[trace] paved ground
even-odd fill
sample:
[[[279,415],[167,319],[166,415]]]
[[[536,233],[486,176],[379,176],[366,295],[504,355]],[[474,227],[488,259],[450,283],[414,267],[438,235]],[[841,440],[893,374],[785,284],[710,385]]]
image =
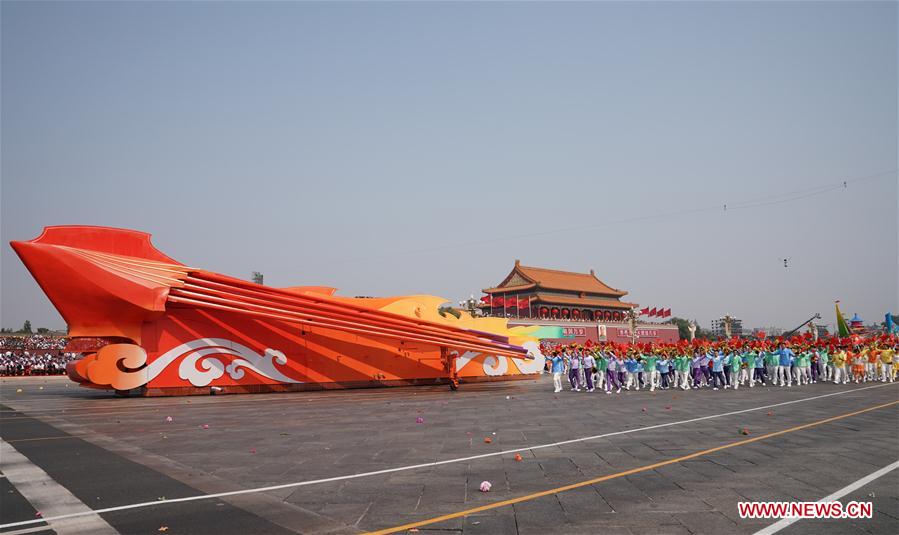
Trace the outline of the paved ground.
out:
[[[90,516],[122,533],[352,533],[389,528],[449,514],[451,518],[417,527],[419,532],[450,533],[754,533],[774,520],[740,520],[736,503],[748,500],[818,500],[899,459],[899,384],[863,389],[822,384],[788,389],[745,388],[738,391],[632,392],[616,396],[568,392],[552,395],[547,379],[465,386],[456,393],[437,387],[186,398],[122,399],[77,387],[62,377],[0,380],[0,437],[46,475],[47,481],[31,486],[10,472],[0,479],[2,525],[58,515],[52,496],[60,489],[93,510],[146,502],[151,505]],[[779,533],[899,533],[899,470],[895,470],[843,498],[874,502],[873,520],[799,521]],[[298,483],[508,451],[502,454],[425,467],[186,502],[171,502],[178,498]],[[785,430],[789,432],[564,491],[551,490]],[[1,528],[3,533],[72,533],[81,518]],[[545,491],[546,495],[454,517],[455,513]],[[891,405],[806,428],[794,427],[886,404]],[[622,431],[626,433],[530,450],[535,446]],[[482,480],[493,483],[489,494],[477,491]],[[795,401],[772,408],[749,409]]]

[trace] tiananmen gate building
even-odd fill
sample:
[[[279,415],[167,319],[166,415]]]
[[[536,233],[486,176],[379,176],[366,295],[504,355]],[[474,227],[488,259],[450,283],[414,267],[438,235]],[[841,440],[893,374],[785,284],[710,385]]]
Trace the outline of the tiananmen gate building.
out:
[[[597,277],[592,269],[587,273],[570,272],[522,265],[517,259],[512,270],[497,286],[483,289],[486,296],[482,297],[480,307],[484,315],[510,318],[510,325],[533,325],[562,326],[567,340],[583,343],[588,340],[621,342],[630,341],[630,325],[626,313],[637,304],[620,300],[629,293],[607,285]],[[637,341],[675,341],[679,339],[677,327],[670,324],[637,322]]]

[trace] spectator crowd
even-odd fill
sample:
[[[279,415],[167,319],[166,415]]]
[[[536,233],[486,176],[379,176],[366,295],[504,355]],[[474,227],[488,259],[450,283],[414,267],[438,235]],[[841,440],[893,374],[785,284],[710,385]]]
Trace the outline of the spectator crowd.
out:
[[[67,363],[77,358],[78,354],[63,351],[68,341],[66,337],[47,335],[29,335],[27,336],[0,336],[0,376],[26,376],[59,375],[65,373]]]

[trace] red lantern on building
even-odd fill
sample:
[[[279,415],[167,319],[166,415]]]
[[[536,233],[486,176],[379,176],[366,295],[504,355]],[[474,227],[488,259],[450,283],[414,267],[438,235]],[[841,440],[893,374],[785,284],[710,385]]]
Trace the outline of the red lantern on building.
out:
[[[561,311],[561,316],[566,319],[570,317],[570,313],[569,309],[565,308],[564,307]]]
[[[575,319],[580,319],[581,315],[581,314],[580,310],[576,309],[575,308],[572,312],[572,317]]]
[[[555,307],[554,306],[551,310],[551,317],[554,318],[558,318],[559,316],[559,309]]]
[[[539,312],[539,316],[542,318],[547,318],[549,315],[549,309],[546,307],[540,307]]]
[[[621,312],[616,311],[616,312],[613,313],[613,317],[614,321],[621,321],[622,319],[622,317]]]

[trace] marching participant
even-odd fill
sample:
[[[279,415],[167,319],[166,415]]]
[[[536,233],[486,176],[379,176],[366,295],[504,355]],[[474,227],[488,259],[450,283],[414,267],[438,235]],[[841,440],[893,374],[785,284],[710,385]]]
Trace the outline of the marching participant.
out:
[[[885,347],[879,350],[879,355],[881,363],[881,382],[893,382],[893,360],[895,356],[895,350],[889,347]]]
[[[680,353],[674,358],[675,380],[674,387],[686,390],[690,390],[689,381],[689,375],[691,368],[691,358],[684,353]]]
[[[857,343],[853,351],[847,353],[847,359],[851,362],[851,366],[853,379],[856,384],[866,382],[866,363],[867,365],[866,353],[864,350],[860,350],[860,347]]]
[[[586,386],[586,392],[594,392],[594,383],[593,379],[596,366],[596,362],[595,358],[591,352],[585,351],[583,359],[583,370]]]
[[[659,382],[659,373],[656,367],[656,362],[660,359],[651,353],[647,354],[641,355],[644,376],[645,380],[649,382],[650,390],[652,393],[654,391]]]
[[[741,379],[740,377],[742,369],[743,361],[742,355],[738,351],[733,351],[729,354],[730,374],[730,385],[736,390],[740,385]]]
[[[712,368],[712,372],[711,373],[714,381],[713,386],[713,390],[719,390],[719,382],[726,389],[727,386],[724,373],[724,368],[725,354],[720,351],[709,355],[709,357]]]
[[[628,351],[628,357],[625,361],[625,365],[627,373],[627,380],[625,386],[625,390],[631,390],[631,385],[635,385],[636,390],[640,391],[640,384],[638,374],[642,366],[635,356],[632,349]]]
[[[847,352],[840,345],[832,354],[832,360],[834,384],[847,384],[849,381],[849,375],[847,372],[846,366],[848,357]]]
[[[572,391],[580,391],[580,359],[577,353],[569,348],[567,351],[567,356],[569,364],[569,383],[570,381]]]
[[[794,362],[795,356],[792,350],[786,347],[785,343],[782,341],[778,344],[779,348],[777,352],[778,358],[777,377],[781,387],[785,385],[788,387],[792,387],[792,379],[791,368]]]
[[[603,351],[598,351],[595,358],[596,364],[596,382],[595,387],[611,395],[611,385],[607,386],[607,372],[609,365],[609,360]]]
[[[866,380],[873,381],[877,380],[878,376],[878,371],[877,367],[879,363],[879,358],[876,340],[871,344],[866,346],[864,350],[866,362],[866,375],[865,373]]]
[[[779,377],[778,378],[779,357],[778,353],[765,348],[763,359],[767,370],[768,379],[773,386],[777,386]]]
[[[551,370],[554,387],[554,392],[557,393],[561,392],[562,386],[561,378],[564,371],[564,360],[557,349],[552,353],[552,357],[549,359],[551,363]]]
[[[801,386],[803,384],[811,384],[811,378],[810,370],[811,360],[811,354],[809,348],[802,348],[801,347],[796,359],[796,380],[797,386]]]

